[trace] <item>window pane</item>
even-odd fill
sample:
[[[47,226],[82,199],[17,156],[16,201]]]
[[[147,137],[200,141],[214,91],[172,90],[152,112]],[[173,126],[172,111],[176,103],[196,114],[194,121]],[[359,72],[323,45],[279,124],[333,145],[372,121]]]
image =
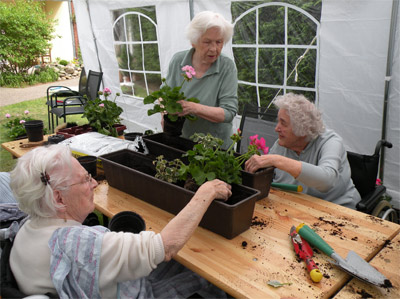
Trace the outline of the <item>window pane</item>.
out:
[[[287,85],[292,86],[306,87],[315,88],[315,80],[316,58],[316,50],[310,49],[305,56],[297,66],[298,78],[297,82],[295,82],[295,72],[287,81]],[[306,49],[288,49],[288,74],[295,68],[296,62],[299,57],[305,53]]]
[[[255,63],[256,49],[248,48],[233,48],[234,55],[237,68],[238,72],[238,80],[240,80],[250,82],[255,82]]]
[[[115,25],[113,29],[114,33],[114,41],[124,41],[126,40],[125,36],[124,23],[124,21],[122,17]]]
[[[128,55],[126,49],[127,49],[126,45],[115,45],[115,52],[117,57],[118,65],[120,69],[128,69]]]
[[[284,8],[279,6],[267,6],[269,7],[264,7],[259,10],[259,44],[284,44]]]
[[[236,44],[255,44],[256,40],[256,28],[255,19],[256,21],[255,15],[255,11],[246,15],[235,25],[233,39],[233,43]]]
[[[317,27],[316,24],[305,15],[295,10],[289,9],[288,16],[288,43],[290,44],[305,45],[309,45],[312,41],[316,34]],[[316,44],[314,41],[314,45]]]
[[[157,41],[157,39],[156,28],[154,24],[146,18],[145,17],[141,17],[140,19],[141,21],[141,25],[142,31],[143,41]]]
[[[275,49],[269,48],[271,49],[259,49],[259,58],[258,79],[259,83],[265,84],[269,84],[282,85],[284,77],[284,49]]]
[[[158,48],[158,44],[145,44],[143,45],[144,49],[144,52],[145,68],[146,71],[160,71],[159,57]]]
[[[129,62],[130,70],[143,70],[142,59],[142,49],[141,45],[130,45],[128,46],[129,54]]]
[[[150,94],[151,93],[155,91],[159,90],[162,82],[161,81],[161,74],[146,74],[147,81],[149,89]]]
[[[279,94],[277,95],[283,95],[283,90],[276,89],[270,88],[262,88],[261,86],[259,90],[260,94],[260,106],[263,107],[267,107],[271,104],[270,103],[274,98],[278,92],[279,90]],[[269,110],[273,110],[277,108],[273,105],[271,105]]]
[[[140,34],[140,29],[139,24],[138,15],[134,14],[130,14],[125,16],[127,32],[127,40],[130,41],[141,41]]]

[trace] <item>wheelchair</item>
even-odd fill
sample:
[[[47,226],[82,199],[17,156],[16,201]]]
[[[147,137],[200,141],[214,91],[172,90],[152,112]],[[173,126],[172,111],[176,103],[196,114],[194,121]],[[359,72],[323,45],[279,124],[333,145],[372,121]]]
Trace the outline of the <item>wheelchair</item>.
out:
[[[392,206],[389,201],[382,199],[386,191],[386,186],[376,184],[380,162],[380,152],[382,147],[392,148],[392,144],[385,140],[379,140],[376,145],[373,155],[366,155],[348,151],[347,156],[351,170],[351,177],[356,188],[359,192],[361,196],[361,201],[356,206],[356,210],[393,222],[398,223],[398,215],[396,210]]]

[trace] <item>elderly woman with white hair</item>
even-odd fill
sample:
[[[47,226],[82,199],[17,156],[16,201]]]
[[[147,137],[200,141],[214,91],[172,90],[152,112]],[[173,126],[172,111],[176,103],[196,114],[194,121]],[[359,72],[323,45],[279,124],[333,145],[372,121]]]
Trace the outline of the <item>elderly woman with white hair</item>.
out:
[[[169,65],[166,82],[170,87],[180,86],[182,82],[182,67],[186,65],[192,66],[196,73],[190,84],[184,84],[181,90],[189,98],[194,97],[199,99],[200,103],[185,101],[180,101],[183,111],[178,116],[193,115],[199,117],[194,121],[185,121],[182,132],[182,137],[188,138],[195,133],[209,133],[223,140],[223,148],[228,148],[232,141],[230,137],[232,133],[232,121],[238,110],[237,89],[237,70],[233,60],[221,53],[223,47],[231,38],[233,34],[233,25],[226,20],[221,14],[209,11],[202,11],[195,16],[186,29],[186,35],[193,47],[189,50],[179,52],[174,55]]]
[[[160,233],[143,230],[140,234],[113,232],[102,226],[89,227],[82,224],[87,215],[94,210],[94,193],[97,183],[71,154],[70,149],[63,145],[52,145],[48,147],[38,147],[21,157],[11,175],[11,187],[22,211],[28,214],[30,218],[24,223],[17,233],[10,255],[10,266],[21,291],[27,295],[51,293],[56,294],[62,298],[119,298],[188,297],[195,293],[205,292],[206,296],[226,296],[226,294],[183,266],[171,260],[189,239],[212,201],[216,198],[226,200],[231,194],[230,186],[222,181],[216,180],[205,183],[200,187],[186,207],[166,225]]]
[[[272,147],[268,155],[258,156],[253,156],[246,162],[245,167],[247,171],[254,172],[259,169],[270,166],[276,167],[275,171],[274,182],[302,185],[305,193],[328,201],[354,209],[361,198],[351,179],[351,170],[347,158],[347,154],[341,137],[331,130],[326,130],[323,123],[320,112],[315,105],[302,95],[290,93],[283,96],[278,97],[274,104],[279,108],[277,125],[275,129],[279,138]]]

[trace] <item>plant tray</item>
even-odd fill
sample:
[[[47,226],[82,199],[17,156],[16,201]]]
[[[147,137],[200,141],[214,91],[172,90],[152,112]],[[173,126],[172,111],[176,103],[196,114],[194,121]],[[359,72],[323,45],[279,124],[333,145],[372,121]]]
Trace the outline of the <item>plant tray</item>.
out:
[[[92,127],[87,124],[86,125],[76,126],[75,126],[68,128],[60,129],[57,133],[57,134],[62,135],[64,135],[65,139],[66,139],[85,133],[95,131]],[[114,126],[116,129],[119,136],[124,134],[123,133],[126,128],[126,126],[121,124],[115,124]]]
[[[109,185],[134,196],[157,207],[176,215],[190,200],[195,193],[186,189],[179,185],[168,183],[154,177],[156,172],[152,157],[126,149],[100,156],[102,162],[105,175]],[[199,225],[226,238],[231,239],[238,235],[250,227],[253,215],[255,202],[260,191],[241,185],[232,185],[233,196],[226,202],[216,200],[212,202]]]

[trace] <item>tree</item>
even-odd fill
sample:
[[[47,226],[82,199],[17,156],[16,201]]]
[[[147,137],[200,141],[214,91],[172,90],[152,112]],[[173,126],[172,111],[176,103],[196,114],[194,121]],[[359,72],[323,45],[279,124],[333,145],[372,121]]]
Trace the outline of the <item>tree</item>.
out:
[[[38,56],[45,54],[50,45],[50,41],[54,38],[54,29],[55,21],[50,18],[43,9],[44,2],[28,0],[17,0],[10,2],[0,2],[0,72],[25,73],[28,69],[34,65]]]

